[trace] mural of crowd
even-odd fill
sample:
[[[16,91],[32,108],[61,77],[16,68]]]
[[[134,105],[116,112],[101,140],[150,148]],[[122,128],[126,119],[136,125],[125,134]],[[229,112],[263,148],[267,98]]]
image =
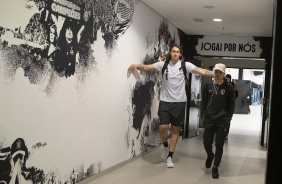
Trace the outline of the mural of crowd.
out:
[[[36,84],[43,79],[47,75],[49,82],[46,87],[46,92],[51,89],[57,78],[68,78],[77,74],[84,76],[93,66],[97,64],[93,55],[93,46],[97,40],[97,32],[101,31],[105,49],[111,54],[118,40],[125,32],[131,24],[134,11],[134,1],[130,0],[29,0],[23,0],[26,10],[36,8],[39,12],[31,16],[27,25],[13,29],[0,24],[0,44],[1,66],[5,65],[3,72],[12,82],[18,68],[24,69],[24,74],[32,84]],[[39,143],[30,147],[27,146],[23,138],[18,138],[9,146],[3,146],[0,141],[0,184],[15,183],[76,183],[87,177],[102,171],[102,162],[94,163],[89,167],[85,169],[84,165],[71,167],[68,176],[60,176],[59,171],[45,171],[33,166],[29,167],[25,164],[32,155],[31,152],[35,152],[39,149],[43,149],[48,143]]]
[[[39,12],[33,15],[26,26],[12,29],[0,25],[0,51],[7,69],[8,77],[13,78],[17,69],[21,67],[24,71],[24,75],[29,79],[31,83],[36,84],[46,73],[50,79],[45,91],[50,90],[57,78],[69,78],[76,74],[81,75],[85,75],[92,66],[98,63],[93,56],[93,46],[97,41],[98,31],[101,31],[104,42],[104,46],[110,57],[112,51],[115,47],[119,38],[123,35],[131,24],[134,11],[134,3],[138,3],[138,0],[26,0],[22,0],[27,2],[25,9],[37,8]],[[43,149],[48,143],[38,144],[28,148],[23,138],[17,138],[12,145],[8,147],[0,145],[0,184],[5,183],[75,183],[102,170],[102,162],[91,165],[84,173],[84,167],[72,169],[69,174],[64,180],[57,176],[56,171],[46,171],[33,167],[26,167],[26,161],[33,156],[29,153],[38,149]],[[160,93],[161,81],[161,76],[155,72],[141,72],[140,75],[144,76],[146,82],[142,83],[137,81],[132,92],[133,121],[132,128],[138,131],[137,139],[140,143],[141,147],[137,148],[134,143],[135,139],[130,140],[132,156],[136,156],[135,150],[139,148],[141,153],[147,151],[150,145],[156,146],[158,143],[158,119],[152,117],[151,112],[153,100]],[[143,59],[142,63],[147,64],[158,62],[160,56],[167,54],[169,47],[176,41],[169,31],[167,21],[161,21],[156,31],[157,37],[155,40],[148,40],[148,45],[154,49],[154,53],[145,55]],[[146,125],[143,124],[145,117],[147,117]]]
[[[55,72],[61,77],[69,77],[75,74],[79,67],[89,68],[96,63],[95,59],[92,54],[93,52],[92,46],[97,39],[97,31],[101,30],[105,48],[110,54],[117,41],[125,32],[132,22],[132,16],[134,12],[134,2],[131,0],[106,0],[104,1],[96,0],[27,0],[26,9],[37,8],[39,12],[33,15],[24,29],[20,27],[13,30],[0,26],[0,39],[2,43],[2,48],[9,46],[14,48],[21,55],[28,55],[33,62],[41,63],[41,65],[50,65]],[[30,2],[34,2],[32,5]]]

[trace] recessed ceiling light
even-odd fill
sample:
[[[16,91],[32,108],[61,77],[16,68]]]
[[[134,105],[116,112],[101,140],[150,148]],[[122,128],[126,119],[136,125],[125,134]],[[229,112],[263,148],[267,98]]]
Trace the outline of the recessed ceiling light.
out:
[[[215,7],[213,6],[203,6],[203,8],[209,9],[213,9]]]
[[[216,22],[221,22],[223,20],[221,19],[216,18],[212,20]]]
[[[196,22],[204,22],[204,20],[200,18],[194,18],[192,19]]]
[[[220,35],[231,36],[236,35],[233,33],[220,33]]]

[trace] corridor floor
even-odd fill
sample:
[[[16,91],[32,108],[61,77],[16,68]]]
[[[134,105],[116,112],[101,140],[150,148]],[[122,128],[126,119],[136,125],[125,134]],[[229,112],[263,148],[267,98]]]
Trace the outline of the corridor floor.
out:
[[[154,149],[143,155],[139,156],[119,165],[113,169],[109,169],[100,173],[81,182],[84,184],[111,184],[172,184],[211,184],[215,183],[220,184],[263,184],[266,164],[266,152],[264,148],[259,145],[260,116],[261,110],[259,105],[257,106],[251,106],[251,114],[234,114],[230,130],[229,139],[225,144],[221,166],[219,168],[220,179],[212,179],[211,174],[211,169],[206,169],[204,165],[206,156],[203,146],[202,133],[198,136],[182,140],[180,138],[173,157],[173,160],[175,167],[171,169],[165,168],[165,162],[160,158],[160,154],[162,146]]]

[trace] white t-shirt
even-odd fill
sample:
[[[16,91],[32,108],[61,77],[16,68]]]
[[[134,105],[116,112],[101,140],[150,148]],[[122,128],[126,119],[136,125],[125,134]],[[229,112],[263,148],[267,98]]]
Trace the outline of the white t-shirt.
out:
[[[183,70],[180,70],[181,66],[181,62],[179,59],[178,61],[174,66],[170,61],[167,67],[168,71],[168,81],[166,78],[166,73],[167,71],[165,70],[163,75],[162,82],[161,93],[160,100],[166,102],[186,102],[187,100],[185,88],[185,82]],[[188,78],[188,74],[192,72],[196,66],[193,64],[189,62],[185,62],[186,69]],[[154,65],[157,71],[162,72],[162,69],[165,62],[164,61],[160,61],[156,63],[154,63]]]

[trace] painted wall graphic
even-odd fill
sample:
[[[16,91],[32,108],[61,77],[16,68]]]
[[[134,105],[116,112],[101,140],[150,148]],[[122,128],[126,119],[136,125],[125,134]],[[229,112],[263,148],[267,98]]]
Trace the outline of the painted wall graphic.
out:
[[[93,47],[97,41],[97,31],[101,30],[105,48],[110,56],[117,41],[125,32],[131,24],[134,11],[134,2],[127,0],[121,0],[95,1],[88,0],[84,1],[60,0],[22,0],[10,1],[6,0],[1,2],[3,5],[2,17],[14,17],[15,12],[9,10],[20,8],[22,14],[14,18],[19,20],[2,19],[0,23],[1,47],[3,58],[7,63],[3,64],[6,79],[12,80],[18,68],[24,68],[24,76],[28,77],[31,83],[45,85],[43,90],[49,95],[51,94],[57,81],[63,77],[67,78],[76,74],[79,83],[83,83],[89,74],[98,70],[97,61],[93,55],[94,50]],[[21,23],[16,25],[16,21]]]
[[[128,72],[129,65],[133,63],[154,63],[158,61],[160,56],[167,53],[171,43],[180,43],[178,29],[138,0],[1,0],[0,5],[0,116],[0,183],[75,183],[115,165],[145,152],[161,143],[158,133],[158,126],[159,120],[157,114],[161,83],[161,75],[156,72]]]
[[[151,119],[151,112],[152,100],[155,96],[154,85],[157,89],[158,95],[160,95],[161,79],[160,74],[156,72],[151,72],[141,71],[140,74],[144,76],[144,81],[146,81],[143,85],[142,82],[137,82],[133,92],[132,102],[133,108],[133,128],[140,132],[143,120],[145,115]],[[156,46],[154,48],[154,54],[147,54],[144,58],[142,64],[151,64],[155,63],[159,61],[159,57],[168,53],[169,52],[169,48],[171,44],[175,43],[175,38],[170,34],[166,20],[161,23],[157,34],[158,38]],[[148,46],[150,42],[148,39]]]

